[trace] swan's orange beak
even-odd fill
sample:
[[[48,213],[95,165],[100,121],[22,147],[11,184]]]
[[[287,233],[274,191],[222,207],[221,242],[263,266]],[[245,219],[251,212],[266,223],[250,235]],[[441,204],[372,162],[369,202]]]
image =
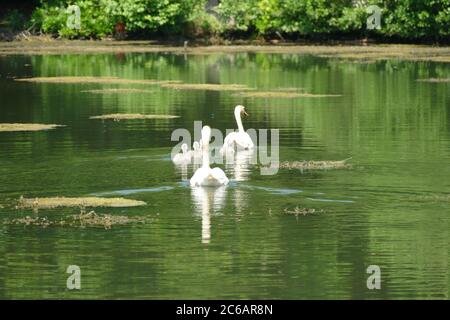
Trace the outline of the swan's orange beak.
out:
[[[242,110],[242,113],[246,116],[248,117],[250,115],[244,110]]]

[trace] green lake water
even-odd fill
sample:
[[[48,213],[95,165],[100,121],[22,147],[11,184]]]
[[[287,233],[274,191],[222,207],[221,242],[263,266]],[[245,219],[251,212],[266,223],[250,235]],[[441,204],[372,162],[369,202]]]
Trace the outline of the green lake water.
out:
[[[0,123],[53,123],[67,125],[54,130],[37,132],[0,132],[0,299],[35,298],[232,299],[358,299],[449,298],[450,144],[450,84],[420,82],[416,79],[450,76],[450,64],[391,60],[372,63],[361,63],[304,55],[249,53],[194,55],[157,53],[151,54],[127,54],[8,56],[0,57]],[[246,128],[279,129],[280,161],[351,159],[352,169],[305,171],[280,169],[276,175],[262,176],[258,165],[222,166],[232,182],[225,189],[193,191],[170,159],[171,148],[178,142],[170,140],[173,130],[184,127],[192,133],[196,119],[221,130],[236,127],[233,111],[236,104],[244,104],[251,116],[243,121]],[[115,226],[109,230],[94,228],[5,225],[4,220],[36,215],[53,219],[79,213],[80,209],[16,210],[15,203],[21,197],[79,196],[118,196],[145,201],[147,206],[131,208],[95,208],[96,213],[151,217],[152,223]],[[294,88],[310,93],[342,95],[338,97],[285,99],[281,98],[243,98],[226,91],[176,90],[155,85],[58,84],[16,82],[12,77],[113,76],[130,79],[180,80],[187,83],[243,84],[259,90]],[[90,121],[90,116],[119,112],[179,115],[176,120]],[[78,265],[81,270],[81,290],[67,290],[68,265]],[[381,290],[369,290],[366,284],[370,264],[381,268]],[[81,91],[106,88],[144,88],[153,91],[142,93],[94,94]],[[297,208],[315,208],[318,213],[296,217],[285,212]],[[186,173],[188,178],[194,174],[189,166]]]

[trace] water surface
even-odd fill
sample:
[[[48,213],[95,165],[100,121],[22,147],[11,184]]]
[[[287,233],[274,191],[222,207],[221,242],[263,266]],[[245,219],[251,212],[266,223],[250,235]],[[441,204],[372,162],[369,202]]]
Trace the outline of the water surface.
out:
[[[92,228],[0,226],[0,298],[135,298],[139,299],[208,298],[358,299],[449,298],[449,228],[450,158],[450,84],[417,82],[419,78],[450,77],[450,65],[440,63],[389,61],[360,63],[303,55],[250,53],[196,55],[189,56],[163,53],[127,54],[27,56],[0,57],[0,122],[23,122],[66,124],[64,128],[44,132],[0,133],[0,210],[1,220],[36,215],[31,211],[14,209],[13,202],[20,197],[71,196],[121,196],[147,202],[148,206],[135,208],[95,209],[100,213],[153,216],[152,224],[114,227],[110,230]],[[244,124],[247,128],[280,130],[280,161],[339,160],[352,157],[353,169],[305,171],[281,169],[275,176],[262,176],[257,165],[222,166],[232,181],[228,187],[210,190],[192,190],[183,179],[192,175],[192,168],[176,168],[170,160],[170,152],[175,143],[170,139],[173,129],[185,128],[193,132],[195,119],[222,130],[235,127],[233,109],[236,104],[244,104],[251,115]],[[115,76],[132,79],[180,80],[189,83],[236,83],[262,90],[292,88],[318,94],[336,94],[342,97],[285,99],[239,98],[228,92],[174,90],[150,85],[151,93],[92,94],[81,91],[108,88],[143,88],[138,85],[16,83],[12,78],[30,76]],[[181,118],[169,120],[100,121],[88,120],[90,116],[118,112],[172,114]],[[82,288],[79,292],[66,289],[66,268],[70,265],[80,265]],[[379,265],[382,271],[382,290],[367,290],[368,265]],[[78,213],[79,209],[39,210],[38,215],[51,218]],[[316,208],[317,214],[295,217],[284,212],[296,208]]]

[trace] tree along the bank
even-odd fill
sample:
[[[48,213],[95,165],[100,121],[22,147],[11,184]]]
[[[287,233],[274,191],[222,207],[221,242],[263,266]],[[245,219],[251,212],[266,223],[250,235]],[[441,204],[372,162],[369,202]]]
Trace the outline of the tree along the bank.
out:
[[[36,30],[66,37],[102,37],[113,34],[116,25],[121,22],[129,33],[176,35],[195,35],[199,36],[220,35],[225,37],[239,35],[246,37],[259,35],[282,34],[288,37],[336,37],[349,35],[356,36],[368,35],[381,37],[414,40],[445,40],[450,38],[450,0],[282,0],[249,0],[243,1],[221,0],[217,6],[207,5],[207,0],[57,0],[49,1],[41,0],[41,4],[35,9],[30,22]],[[371,13],[366,9],[372,5],[378,6],[381,11],[381,24],[379,29],[368,30],[366,22]],[[80,9],[80,28],[72,28],[66,23],[70,13],[66,10],[69,5],[77,5]]]

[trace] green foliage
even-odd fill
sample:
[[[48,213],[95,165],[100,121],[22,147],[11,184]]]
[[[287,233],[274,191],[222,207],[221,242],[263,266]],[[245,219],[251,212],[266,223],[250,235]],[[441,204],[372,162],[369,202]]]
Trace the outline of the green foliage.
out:
[[[32,16],[32,22],[45,32],[70,37],[82,36],[89,37],[101,37],[113,34],[116,22],[123,22],[128,32],[161,32],[199,36],[207,36],[237,32],[262,35],[278,32],[290,35],[312,36],[316,35],[377,34],[386,37],[393,37],[410,39],[443,38],[450,36],[450,0],[332,0],[248,0],[244,1],[222,0],[215,9],[217,16],[207,13],[204,8],[206,0],[58,0],[46,1],[42,0],[41,6],[36,9]],[[365,9],[373,3],[382,9],[382,28],[378,30],[367,30],[366,21],[369,15]],[[81,30],[69,29],[66,24],[68,14],[65,10],[69,4],[77,4],[81,10]]]
[[[32,15],[32,23],[45,33],[58,34],[61,36],[68,37],[82,36],[89,37],[91,36],[100,37],[110,34],[113,28],[113,22],[100,10],[99,5],[94,5],[92,0],[74,2],[80,7],[81,14],[80,29],[71,28],[66,24],[69,16],[69,12],[67,12],[67,6],[50,6],[45,4],[35,10]]]
[[[200,11],[192,17],[184,26],[184,34],[189,37],[203,37],[207,36],[209,37],[218,35],[223,31],[223,27],[219,20],[215,16],[204,11]]]
[[[258,9],[257,8],[258,4],[258,0],[237,1],[227,0],[222,0],[216,9],[226,30],[235,31],[248,31],[250,27],[254,27],[254,23],[257,16]]]
[[[110,0],[102,0],[103,7],[106,8],[106,13],[114,20],[124,22],[130,31],[145,30],[155,31],[162,27],[171,27],[176,28],[178,23],[182,23],[188,19],[190,15],[196,11],[196,7],[203,3],[202,1],[188,0],[124,0],[120,1]]]
[[[391,0],[376,1],[379,5],[384,7],[384,22],[385,24],[383,29],[385,34],[391,36],[398,36],[406,38],[441,37],[450,35],[450,0],[428,0],[424,1],[412,0],[395,1]]]
[[[279,31],[287,33],[312,34],[317,33],[325,33],[344,32],[356,30],[361,28],[364,15],[361,9],[352,7],[352,0],[336,0],[332,2],[325,0],[252,0],[244,2],[236,2],[232,0],[222,0],[218,8],[218,11],[226,25],[231,29],[247,31],[245,30],[254,29],[261,34],[272,31]]]
[[[72,1],[68,0],[51,4],[43,1],[42,5],[34,11],[32,19],[45,33],[56,33],[62,36],[71,37],[79,36],[92,37],[102,37],[113,34],[115,23],[120,22],[125,23],[127,31],[157,31],[163,28],[171,28],[173,32],[178,29],[180,24],[187,20],[204,2],[192,0],[79,0]],[[71,4],[79,6],[81,13],[81,29],[68,28],[67,24],[67,19],[69,15],[65,9]]]
[[[229,30],[255,30],[261,34],[276,31],[292,34],[307,35],[322,34],[369,33],[366,29],[366,21],[369,15],[365,10],[370,4],[377,4],[382,10],[382,30],[374,31],[388,37],[393,36],[408,38],[443,37],[450,35],[450,0],[374,0],[365,1],[337,0],[332,1],[326,0],[251,0],[243,2],[231,0],[222,0],[219,6],[218,11],[225,26]]]

